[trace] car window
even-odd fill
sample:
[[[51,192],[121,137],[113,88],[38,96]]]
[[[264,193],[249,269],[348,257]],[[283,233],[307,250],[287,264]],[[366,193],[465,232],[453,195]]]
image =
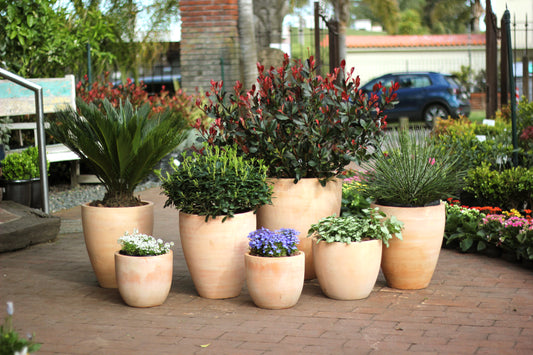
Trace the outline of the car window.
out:
[[[371,91],[373,90],[373,86],[378,83],[381,82],[384,88],[389,88],[392,86],[393,82],[393,77],[389,76],[384,78],[382,77],[375,79],[374,79],[369,82],[364,86],[364,90]]]
[[[457,79],[451,76],[445,76],[446,81],[449,83],[452,88],[460,88],[461,86],[461,85]]]
[[[431,85],[431,82],[429,76],[423,75],[400,75],[398,79],[399,85],[400,83],[400,88],[421,88],[426,87]]]

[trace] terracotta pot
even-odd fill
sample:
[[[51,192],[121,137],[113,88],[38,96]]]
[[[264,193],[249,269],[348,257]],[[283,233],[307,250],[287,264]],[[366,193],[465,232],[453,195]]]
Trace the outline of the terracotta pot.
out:
[[[292,228],[300,232],[299,236],[300,242],[298,249],[305,253],[306,261],[305,280],[316,278],[313,262],[312,239],[307,237],[310,226],[325,217],[332,215],[340,216],[340,212],[342,196],[342,180],[336,179],[329,181],[324,188],[316,178],[301,179],[296,185],[293,179],[268,179],[274,184],[273,204],[260,207],[257,213],[258,228],[263,227],[273,230],[284,228]]]
[[[171,249],[168,253],[156,256],[132,256],[122,255],[118,252],[115,253],[115,266],[118,289],[124,302],[130,306],[137,307],[151,307],[160,305],[164,303],[169,293],[172,284],[173,264],[173,254]]]
[[[382,253],[382,244],[381,240],[373,240],[350,243],[350,244],[338,242],[328,243],[322,240],[317,244],[313,237],[313,249],[316,274],[321,288],[324,294],[331,298],[341,300],[353,300],[362,299],[368,297],[372,290],[376,282],[379,272]]]
[[[245,254],[245,258],[246,280],[248,291],[254,303],[260,308],[273,309],[283,309],[293,307],[298,301],[302,292],[304,282],[305,262],[305,255],[301,250],[298,254],[288,257],[267,257],[253,256],[248,253]]]
[[[402,289],[421,289],[428,286],[435,270],[440,252],[444,234],[445,222],[445,205],[443,201],[439,205],[424,207],[396,207],[376,205],[370,207],[377,207],[388,216],[395,216],[405,224],[402,233],[403,241],[393,237],[389,242],[389,248],[383,247],[383,254],[381,266],[388,285],[393,288]]]
[[[114,255],[121,248],[118,239],[127,231],[132,233],[135,228],[141,233],[152,235],[154,218],[153,203],[146,201],[144,206],[128,207],[99,207],[89,206],[89,203],[81,205],[81,213],[83,230],[86,246],[92,266],[97,278],[99,285],[104,288],[116,288],[115,264]]]
[[[199,295],[204,298],[219,299],[236,297],[240,294],[245,280],[245,273],[243,256],[248,250],[248,234],[256,229],[256,215],[252,212],[237,214],[232,218],[228,218],[222,223],[223,215],[215,219],[209,218],[208,222],[205,221],[205,216],[193,215],[180,212],[179,217],[180,238],[183,251],[187,265],[196,289]]]

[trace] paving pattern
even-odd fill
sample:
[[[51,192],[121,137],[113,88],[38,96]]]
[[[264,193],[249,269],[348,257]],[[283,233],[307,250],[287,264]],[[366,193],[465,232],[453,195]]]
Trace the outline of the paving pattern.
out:
[[[140,193],[142,197],[156,202],[155,236],[175,241],[173,286],[166,303],[156,308],[140,309],[125,306],[116,289],[103,289],[98,286],[86,252],[79,223],[79,207],[58,212],[64,223],[60,235],[56,241],[13,252],[0,254],[0,320],[5,313],[5,301],[13,301],[15,306],[14,325],[21,334],[35,333],[35,340],[43,344],[38,354],[307,354],[533,354],[533,270],[499,259],[442,249],[436,272],[429,287],[423,290],[403,291],[388,288],[381,274],[372,294],[366,299],[357,301],[338,301],[326,298],[315,281],[306,282],[302,296],[295,307],[285,310],[265,310],[255,307],[245,287],[240,297],[224,300],[209,300],[198,297],[189,275],[179,243],[177,211],[162,207],[165,199],[157,187]]]

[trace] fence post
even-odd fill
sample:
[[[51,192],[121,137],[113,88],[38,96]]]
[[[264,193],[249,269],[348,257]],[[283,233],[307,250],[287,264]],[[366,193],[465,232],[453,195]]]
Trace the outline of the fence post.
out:
[[[319,2],[315,0],[314,5],[314,33],[315,53],[316,73],[321,76],[321,65],[322,63],[320,55],[321,55],[320,50],[320,9]]]
[[[491,4],[490,0],[486,0],[486,14],[485,18],[486,26],[486,77],[487,85],[486,108],[486,118],[493,118],[497,109],[497,93],[498,89],[497,84],[497,74],[498,70],[497,61],[497,34],[496,17],[492,10]]]
[[[513,60],[512,45],[510,35],[510,14],[508,9],[506,9],[503,16],[503,22],[505,26],[507,34],[507,50],[508,58],[509,80],[509,86],[514,89],[515,83],[513,72]],[[516,95],[510,95],[511,108],[512,128],[513,157],[513,165],[516,167],[518,164],[518,140],[517,133],[516,110]]]
[[[507,33],[508,29],[505,25],[505,20],[502,16],[500,27],[501,25],[501,42],[500,55],[501,59],[500,68],[500,104],[502,108],[508,104],[508,98],[510,90],[514,91],[514,88],[509,88],[509,60],[507,48],[509,44],[508,39],[510,37]]]

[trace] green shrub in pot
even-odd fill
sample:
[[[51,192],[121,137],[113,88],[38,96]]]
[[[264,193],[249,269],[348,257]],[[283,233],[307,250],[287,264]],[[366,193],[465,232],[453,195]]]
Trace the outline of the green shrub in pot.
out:
[[[267,181],[267,168],[261,160],[249,159],[238,155],[236,147],[210,147],[205,145],[201,152],[195,152],[191,155],[183,154],[184,160],[180,165],[172,163],[174,173],[167,173],[165,177],[159,172],[163,190],[168,197],[164,207],[173,206],[185,213],[206,216],[206,220],[219,216],[232,217],[236,214],[255,210],[264,204],[271,204],[272,188]]]

